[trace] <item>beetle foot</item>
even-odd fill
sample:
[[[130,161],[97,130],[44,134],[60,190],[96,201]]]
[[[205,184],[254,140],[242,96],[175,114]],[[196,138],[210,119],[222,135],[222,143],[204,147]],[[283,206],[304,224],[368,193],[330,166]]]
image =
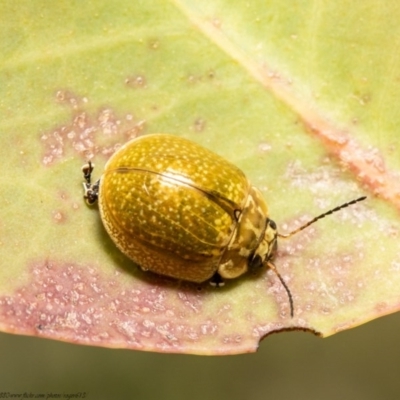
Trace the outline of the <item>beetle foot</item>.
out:
[[[94,184],[92,184],[85,182],[83,183],[84,191],[84,198],[86,202],[88,205],[92,205],[98,200],[98,196],[99,188],[100,181],[98,181]]]
[[[88,163],[82,166],[82,170],[84,177],[85,181],[90,185],[91,181],[91,175],[93,171],[94,167],[94,165],[89,159]]]
[[[221,287],[225,285],[225,283],[223,279],[222,278],[219,273],[215,273],[212,278],[211,278],[209,282],[211,286],[217,287]]]

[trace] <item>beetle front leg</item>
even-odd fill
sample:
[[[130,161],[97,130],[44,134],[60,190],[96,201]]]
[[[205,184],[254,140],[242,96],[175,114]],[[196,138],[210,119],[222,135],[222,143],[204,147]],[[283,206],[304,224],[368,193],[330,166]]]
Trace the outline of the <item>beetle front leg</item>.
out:
[[[217,271],[212,277],[209,282],[210,285],[216,287],[221,287],[225,285],[225,283],[223,279],[219,273]]]
[[[99,188],[100,180],[93,184],[91,182],[91,175],[95,166],[89,160],[88,163],[83,166],[82,169],[85,181],[83,184],[84,190],[84,198],[87,204],[90,205],[94,204],[97,201],[98,197]]]
[[[82,171],[84,175],[84,178],[86,182],[90,187],[91,183],[91,175],[93,171],[94,167],[94,166],[90,160],[89,159],[88,163],[83,166],[82,167]]]

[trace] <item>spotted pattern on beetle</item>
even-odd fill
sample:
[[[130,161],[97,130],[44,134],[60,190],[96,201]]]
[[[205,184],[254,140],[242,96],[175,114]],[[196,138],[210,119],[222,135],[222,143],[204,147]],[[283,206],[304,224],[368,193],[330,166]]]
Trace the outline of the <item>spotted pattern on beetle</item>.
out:
[[[242,233],[246,231],[252,232],[252,246],[259,228],[248,224],[238,231],[237,226],[246,214],[243,211],[247,203],[251,204],[249,193],[254,190],[241,170],[221,157],[194,143],[173,135],[157,134],[140,137],[126,144],[110,159],[105,168],[105,172],[100,182],[99,197],[99,205],[104,225],[118,247],[129,257],[135,261],[144,269],[181,279],[197,282],[202,282],[212,277],[220,265],[229,247],[233,246],[235,252],[243,247]],[[230,269],[228,277],[238,276],[247,270],[247,255],[240,255],[240,264]],[[267,207],[263,202],[262,210],[266,213]],[[249,249],[246,254],[253,250]]]

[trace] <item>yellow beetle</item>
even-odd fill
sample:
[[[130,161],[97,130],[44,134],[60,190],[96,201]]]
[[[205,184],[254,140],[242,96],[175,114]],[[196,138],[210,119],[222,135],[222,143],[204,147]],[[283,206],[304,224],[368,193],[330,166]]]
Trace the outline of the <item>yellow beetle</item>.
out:
[[[274,270],[288,293],[292,316],[293,302],[289,289],[271,262],[277,247],[277,236],[288,237],[328,214],[364,199],[363,197],[344,204],[319,216],[303,226],[286,235],[278,234],[276,224],[269,217],[267,205],[260,191],[251,184],[241,170],[223,158],[193,142],[177,136],[166,134],[151,134],[134,139],[122,146],[108,161],[101,179],[95,183],[91,183],[92,166],[90,162],[83,167],[85,198],[89,205],[99,200],[101,218],[108,233],[119,249],[143,269],[181,280],[200,283],[208,280],[215,285],[221,285],[224,279],[234,279],[253,269],[265,265]]]

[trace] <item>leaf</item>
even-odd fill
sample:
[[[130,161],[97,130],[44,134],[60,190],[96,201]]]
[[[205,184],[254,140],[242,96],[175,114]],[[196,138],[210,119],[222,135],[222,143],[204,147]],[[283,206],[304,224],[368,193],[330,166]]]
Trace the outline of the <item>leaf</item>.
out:
[[[91,345],[180,353],[229,354],[254,351],[263,336],[285,329],[306,329],[325,337],[399,309],[400,260],[399,256],[400,160],[396,129],[399,125],[399,60],[397,48],[399,9],[393,1],[380,8],[370,0],[360,3],[293,3],[251,1],[236,5],[230,2],[180,1],[129,2],[123,1],[90,3],[4,2],[0,5],[1,25],[1,156],[3,168],[0,197],[0,330]],[[271,270],[230,282],[221,289],[175,281],[140,271],[116,249],[102,226],[96,207],[90,210],[83,201],[81,165],[93,158],[99,176],[108,157],[122,144],[138,134],[168,132],[187,137],[219,153],[243,169],[253,184],[262,190],[281,233],[288,232],[317,215],[366,193],[368,200],[329,216],[289,239],[280,241],[275,265],[289,287],[294,301],[294,318],[290,318],[287,293]]]

